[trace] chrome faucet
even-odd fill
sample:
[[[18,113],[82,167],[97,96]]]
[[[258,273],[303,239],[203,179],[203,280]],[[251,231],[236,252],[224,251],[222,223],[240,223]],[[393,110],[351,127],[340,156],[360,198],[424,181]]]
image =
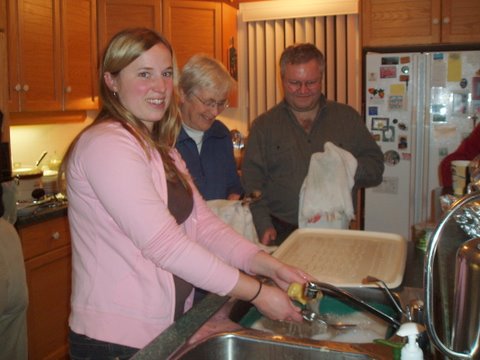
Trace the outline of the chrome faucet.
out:
[[[304,292],[305,297],[312,299],[317,297],[318,292],[322,292],[330,295],[334,297],[339,297],[359,307],[377,317],[387,322],[397,329],[401,326],[401,322],[387,314],[373,307],[361,299],[342,289],[330,284],[321,282],[306,282]]]
[[[465,359],[478,359],[480,354],[479,344],[480,324],[478,320],[479,307],[478,300],[480,286],[477,282],[479,268],[478,264],[480,257],[480,239],[472,239],[465,242],[459,250],[466,249],[471,253],[462,259],[462,251],[457,251],[457,263],[455,285],[455,293],[461,293],[461,298],[454,302],[453,317],[455,330],[452,337],[452,345],[458,349],[451,349],[442,343],[437,335],[433,321],[433,309],[434,305],[433,292],[433,267],[436,250],[441,237],[442,230],[450,218],[468,203],[480,199],[480,190],[468,194],[453,203],[450,209],[446,212],[437,225],[431,235],[428,243],[424,269],[425,299],[425,322],[428,334],[434,346],[446,356],[450,358]],[[468,242],[474,246],[468,247]]]

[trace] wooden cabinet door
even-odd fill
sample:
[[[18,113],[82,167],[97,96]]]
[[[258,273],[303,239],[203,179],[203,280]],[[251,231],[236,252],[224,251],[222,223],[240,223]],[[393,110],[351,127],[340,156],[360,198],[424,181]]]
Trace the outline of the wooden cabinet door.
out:
[[[25,262],[29,295],[29,305],[27,318],[28,328],[29,360],[41,359],[68,359],[68,319],[70,311],[71,277],[71,246],[65,246],[31,259]]]
[[[8,21],[9,81],[9,107],[11,111],[26,111],[59,110],[62,105],[62,95],[60,87],[62,66],[61,65],[60,43],[59,0],[8,0],[8,7],[9,16]]]
[[[98,107],[97,86],[97,37],[96,0],[62,0],[62,25],[63,81],[62,85],[64,110],[76,110],[95,109]]]
[[[29,360],[44,359],[68,359],[68,319],[70,311],[71,277],[71,254],[70,235],[67,217],[63,216],[18,229],[21,241],[25,264],[29,297],[29,303],[27,317]]]
[[[162,32],[162,13],[161,0],[98,0],[98,28],[99,50],[101,55],[104,48],[112,36],[122,29],[133,27],[145,27],[153,29],[159,32]]]
[[[440,39],[440,29],[441,7],[440,0],[366,0],[362,2],[362,42],[364,46],[384,46],[407,45],[437,43]]]
[[[480,0],[442,0],[442,42],[447,43],[480,43]]]
[[[480,43],[480,1],[476,0],[421,0],[417,1],[405,0],[364,0],[362,4],[362,28],[363,46],[383,46],[435,44],[462,43]]]
[[[10,142],[9,120],[8,111],[6,111],[8,106],[7,94],[8,90],[6,81],[0,81],[0,110],[3,115],[3,123],[1,129],[0,142]],[[4,31],[0,30],[0,79],[8,79],[7,66],[7,39],[6,35]],[[5,160],[8,164],[8,160],[4,156],[6,155],[0,153],[0,164]],[[0,170],[0,180],[3,180],[2,174]],[[3,146],[0,151],[4,151]]]
[[[175,52],[178,66],[181,70],[183,66],[192,55],[198,53],[204,53],[222,61],[222,20],[221,3],[209,1],[179,0],[164,0],[164,12],[163,23],[165,36],[170,40]]]

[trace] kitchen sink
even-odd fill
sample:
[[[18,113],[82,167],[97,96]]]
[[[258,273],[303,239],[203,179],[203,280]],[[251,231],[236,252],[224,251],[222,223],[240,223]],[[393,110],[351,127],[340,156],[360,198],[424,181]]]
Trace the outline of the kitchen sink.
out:
[[[393,359],[393,349],[375,341],[352,341],[348,337],[342,341],[327,339],[318,339],[305,332],[298,331],[299,326],[305,326],[307,330],[311,328],[311,324],[298,324],[276,321],[277,327],[266,331],[255,328],[251,323],[252,313],[257,312],[253,317],[262,317],[250,303],[232,299],[216,314],[225,323],[234,324],[233,328],[226,329],[221,325],[213,325],[214,331],[181,347],[169,360],[186,359],[232,360],[239,359],[333,359]],[[370,304],[375,304],[385,311],[389,309],[399,322],[401,315],[395,309],[391,301],[383,290],[378,288],[343,288],[350,294]],[[375,338],[387,339],[399,342],[400,339],[394,336],[394,326],[381,319],[375,319],[386,324],[388,332]],[[333,310],[344,313],[347,306],[355,306],[351,304],[339,304],[334,302]],[[360,308],[353,309],[349,308],[348,312],[366,313]],[[369,330],[358,326],[355,331],[362,334]],[[207,328],[216,322],[210,320],[207,323]],[[394,293],[395,298],[400,302],[399,297]]]
[[[262,316],[255,307],[249,303],[238,301],[232,306],[229,317],[232,321],[238,323],[244,327],[279,335],[286,335],[301,338],[349,343],[370,343],[377,339],[387,339],[394,335],[397,325],[378,317],[347,300],[335,297],[329,294],[324,294],[324,297],[315,310],[327,321],[338,323],[355,324],[355,327],[340,330],[312,323],[304,322],[300,324],[294,323],[274,321]],[[378,288],[347,288],[341,289],[370,305],[384,314],[386,314],[399,324],[401,316],[383,290]],[[399,303],[400,299],[393,293]]]
[[[366,349],[356,348],[351,346],[335,347],[323,345],[319,342],[308,340],[301,340],[282,336],[268,335],[262,332],[257,332],[249,330],[232,333],[225,333],[212,336],[208,338],[196,345],[185,349],[171,359],[193,360],[206,359],[213,360],[260,359],[271,359],[280,360],[301,359],[305,360],[314,359],[336,360],[363,359],[369,359],[380,358],[372,352]]]

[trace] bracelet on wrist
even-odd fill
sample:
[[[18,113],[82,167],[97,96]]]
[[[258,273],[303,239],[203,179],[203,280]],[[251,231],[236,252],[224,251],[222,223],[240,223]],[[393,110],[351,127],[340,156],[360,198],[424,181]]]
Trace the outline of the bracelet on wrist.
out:
[[[258,281],[259,285],[259,287],[255,295],[249,300],[247,301],[249,302],[253,302],[259,295],[262,289],[263,285],[264,284],[260,281]]]

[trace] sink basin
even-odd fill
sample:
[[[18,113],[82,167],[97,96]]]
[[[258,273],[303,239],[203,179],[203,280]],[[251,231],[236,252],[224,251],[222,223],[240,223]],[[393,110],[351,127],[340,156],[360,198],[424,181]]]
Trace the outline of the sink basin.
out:
[[[280,360],[285,359],[300,359],[304,360],[315,359],[335,360],[338,359],[347,360],[352,359],[391,359],[392,354],[388,352],[388,348],[380,349],[385,351],[384,356],[380,355],[370,349],[352,345],[342,344],[335,346],[323,344],[319,341],[303,340],[281,336],[270,335],[252,330],[245,330],[232,333],[226,333],[214,335],[195,345],[185,349],[170,359],[195,360],[201,359],[218,360],[255,359],[259,358]]]
[[[315,311],[319,312],[326,321],[358,325],[356,327],[340,330],[323,325],[305,322],[300,324],[295,323],[273,321],[262,316],[251,304],[239,301],[234,304],[230,313],[230,319],[244,327],[279,335],[284,335],[315,340],[324,340],[347,343],[371,343],[376,339],[388,339],[394,334],[395,330],[388,322],[375,316],[368,312],[360,309],[351,303],[325,294],[319,306]],[[401,317],[383,290],[375,288],[344,288],[344,290],[384,313],[399,321]]]
[[[176,360],[203,359],[216,360],[255,359],[325,359],[366,359],[389,360],[393,359],[393,351],[391,347],[370,341],[364,342],[334,341],[330,339],[321,339],[289,333],[289,331],[262,331],[249,326],[245,326],[245,320],[251,312],[256,310],[251,304],[231,298],[206,324],[205,333],[196,339],[192,339],[178,349],[168,360]],[[383,290],[375,288],[343,288],[348,292],[363,301],[393,307]],[[383,336],[389,338],[393,333]],[[365,329],[359,329],[360,333]]]

